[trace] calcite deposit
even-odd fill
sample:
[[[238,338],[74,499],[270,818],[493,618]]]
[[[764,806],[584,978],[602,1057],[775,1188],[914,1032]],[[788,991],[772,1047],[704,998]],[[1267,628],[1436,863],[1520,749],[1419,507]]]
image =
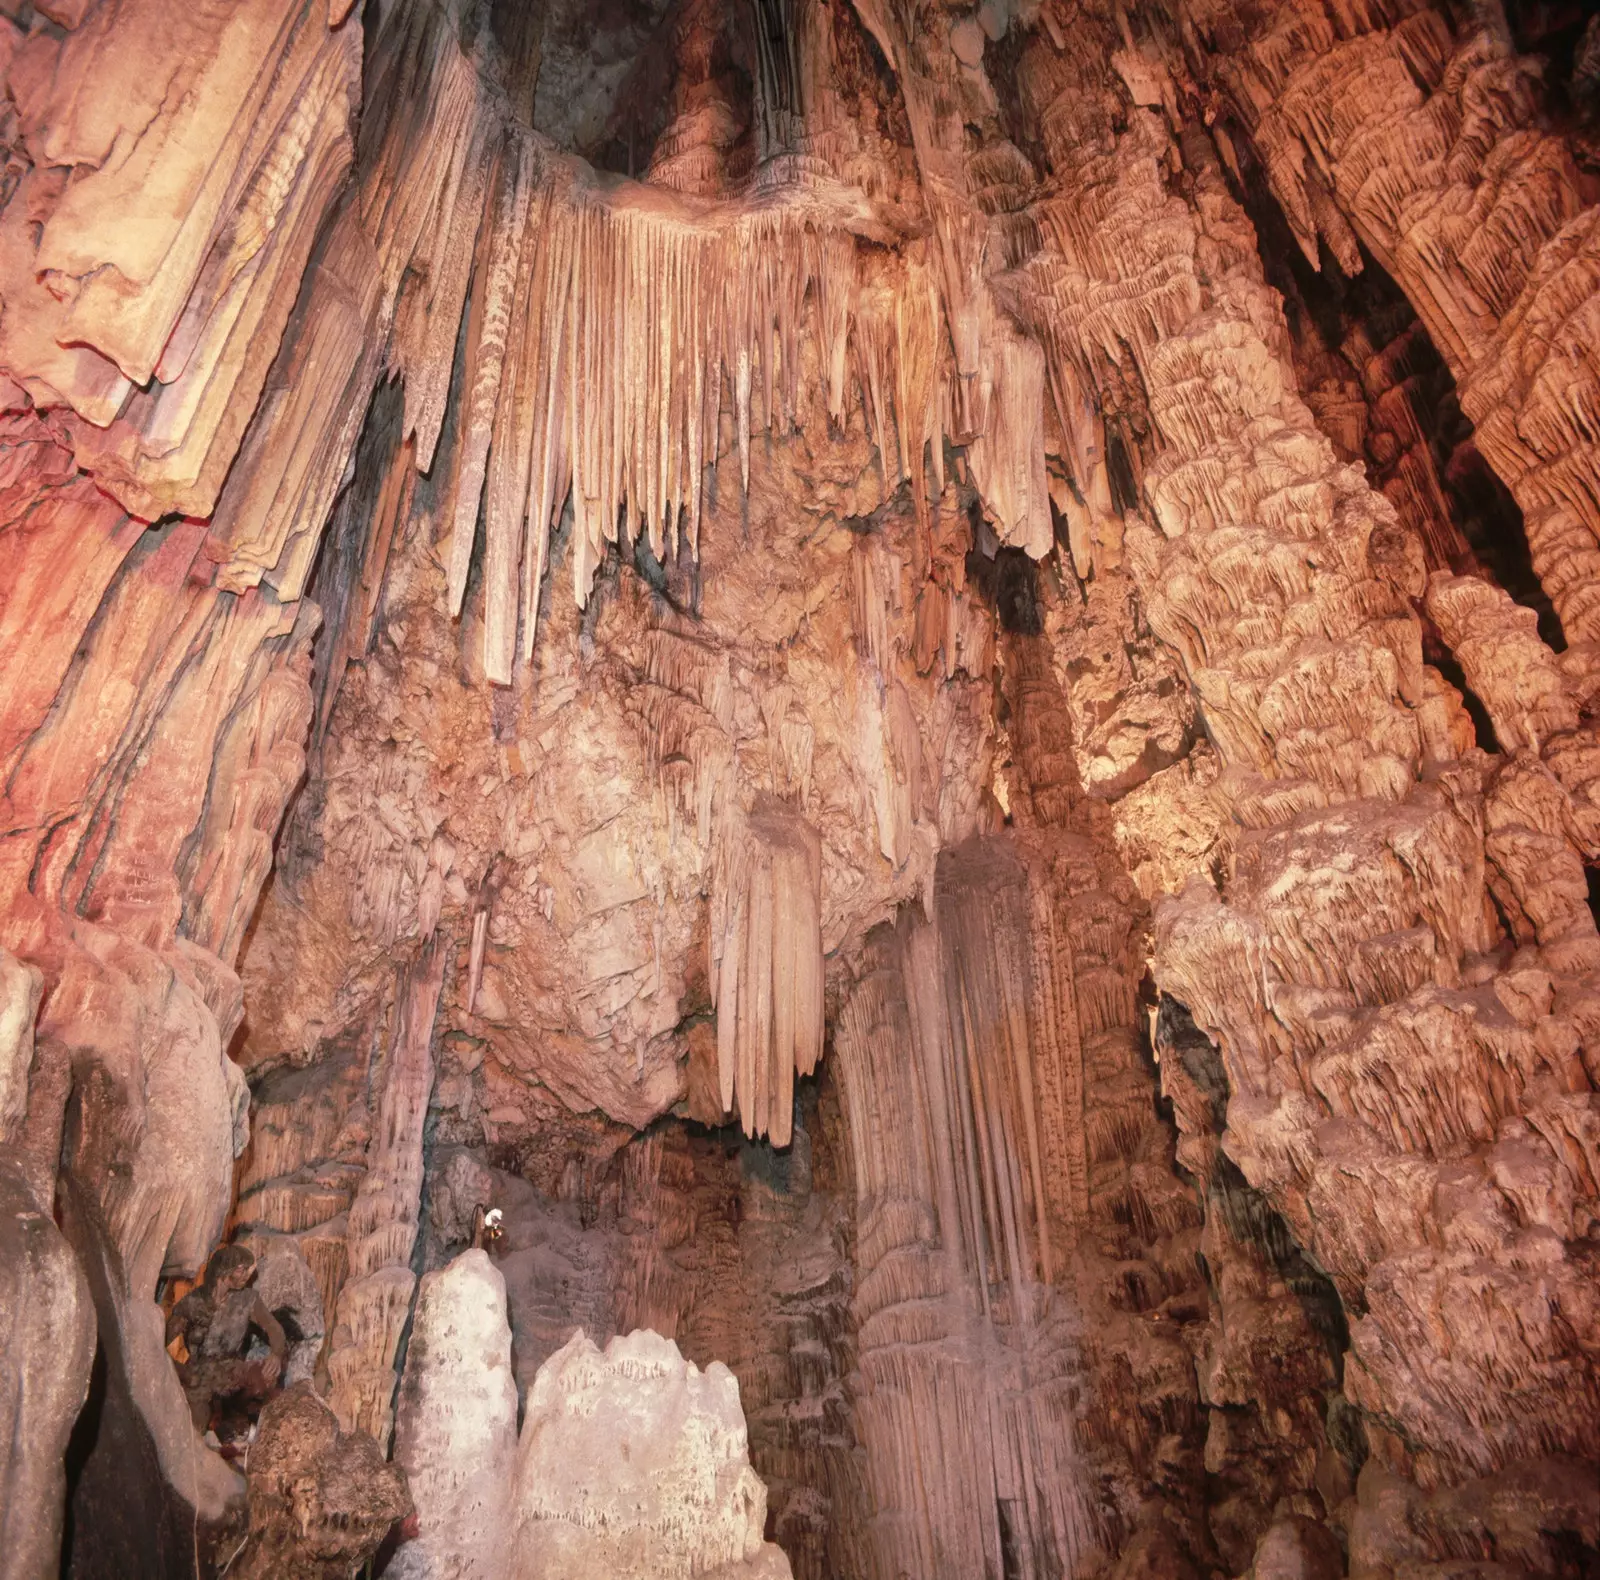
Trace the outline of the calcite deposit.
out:
[[[0,1576],[794,1576],[816,1580],[1565,1580],[1600,1563],[1600,38],[1583,7],[1485,0],[283,0],[0,0]]]
[[[510,1573],[518,1579],[584,1580],[605,1575],[627,1580],[709,1573],[752,1580],[785,1580],[790,1568],[780,1551],[763,1542],[766,1490],[749,1466],[736,1380],[720,1362],[703,1373],[682,1358],[673,1342],[644,1330],[611,1341],[602,1355],[581,1331],[541,1368],[529,1391],[515,1481]]]

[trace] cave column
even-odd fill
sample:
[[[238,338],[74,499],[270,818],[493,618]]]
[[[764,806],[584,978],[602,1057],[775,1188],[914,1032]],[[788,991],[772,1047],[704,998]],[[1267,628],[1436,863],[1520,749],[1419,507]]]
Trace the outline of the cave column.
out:
[[[1558,663],[1577,702],[1586,706],[1595,694],[1600,635],[1600,451],[1594,439],[1600,369],[1600,208],[1588,198],[1567,139],[1541,127],[1541,94],[1534,66],[1514,54],[1505,25],[1482,21],[1455,34],[1440,11],[1379,4],[1352,23],[1345,8],[1268,7],[1243,31],[1201,3],[1183,6],[1183,30],[1265,163],[1273,191],[1312,262],[1318,262],[1318,234],[1332,242],[1346,223],[1403,289],[1453,373],[1479,448],[1521,506],[1534,567],[1571,644]],[[1592,825],[1600,802],[1593,739],[1568,733],[1545,757]],[[1359,251],[1334,247],[1346,267],[1360,268]]]
[[[447,938],[436,933],[422,948],[415,963],[400,972],[396,993],[394,1038],[384,1067],[365,1173],[351,1206],[349,1226],[349,1277],[339,1295],[337,1322],[329,1342],[330,1401],[345,1431],[363,1430],[386,1448],[392,1427],[398,1345],[411,1313],[416,1277],[410,1265],[418,1227],[423,1170],[423,1131],[434,1081],[433,1028],[450,949]]]
[[[1224,898],[1202,881],[1157,908],[1155,977],[1220,1045],[1229,1089],[1224,1150],[1267,1195],[1356,1312],[1346,1383],[1388,1459],[1426,1480],[1494,1469],[1554,1443],[1593,1457],[1600,1377],[1559,1339],[1559,1310],[1581,1297],[1582,1259],[1566,1246],[1585,1210],[1552,1224],[1513,1187],[1508,1151],[1528,1146],[1578,1199],[1593,1198],[1593,1162],[1567,1149],[1593,1110],[1594,1055],[1577,1056],[1590,1032],[1598,946],[1592,921],[1563,906],[1528,916],[1515,971],[1497,967],[1503,934],[1489,892],[1531,895],[1524,834],[1553,838],[1569,874],[1577,853],[1532,785],[1512,788],[1503,762],[1472,750],[1455,694],[1423,663],[1412,590],[1371,547],[1394,513],[1356,469],[1341,466],[1293,386],[1281,309],[1263,282],[1254,240],[1197,128],[1183,133],[1180,154],[1155,114],[1128,105],[1102,64],[1120,53],[1114,26],[1079,10],[1070,53],[1036,35],[1021,64],[1025,104],[1056,178],[1046,210],[1060,265],[1034,274],[1084,378],[1128,346],[1147,394],[1155,441],[1143,484],[1150,517],[1129,524],[1128,555],[1154,630],[1180,653],[1225,770],[1217,788],[1240,831]],[[1534,1273],[1521,1252],[1524,1234],[1553,1228],[1561,1253]],[[1452,1288],[1474,1267],[1480,1314],[1452,1313]],[[1461,1192],[1443,1223],[1429,1221],[1445,1180]],[[1192,184],[1187,202],[1167,185],[1181,166]],[[1520,971],[1534,970],[1540,992],[1519,998]]]

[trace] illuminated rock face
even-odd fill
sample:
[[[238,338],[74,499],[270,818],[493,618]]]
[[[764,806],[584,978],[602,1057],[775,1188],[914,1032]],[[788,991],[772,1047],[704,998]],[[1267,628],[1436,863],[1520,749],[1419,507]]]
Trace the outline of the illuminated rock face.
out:
[[[1431,1577],[1467,1560],[1552,1576],[1600,1542],[1600,948],[1589,891],[1600,848],[1595,32],[1493,5],[732,0],[547,0],[244,0],[177,13],[154,0],[33,0],[0,8],[0,1184],[15,1209],[0,1285],[14,1387],[0,1388],[0,1574],[158,1572],[173,1552],[317,1575],[399,1541],[394,1573],[763,1573],[941,1580],[1137,1571]],[[276,1263],[296,1381],[245,1481],[200,1437],[161,1345],[162,1313],[228,1233]],[[408,1504],[391,1469],[368,1508],[349,1476],[388,1457],[410,1476],[421,1535],[385,1527]],[[85,1397],[104,1448],[63,1457]]]
[[[612,1340],[602,1354],[581,1332],[543,1366],[529,1391],[516,1477],[510,1574],[517,1577],[676,1577],[712,1573],[778,1579],[790,1573],[780,1551],[762,1543],[766,1490],[749,1466],[736,1379],[718,1362],[703,1373],[680,1356],[674,1343],[646,1330]]]
[[[404,1470],[417,1510],[419,1535],[396,1554],[399,1575],[416,1580],[494,1580],[505,1573],[507,1528],[513,1512],[510,1494],[516,1466],[517,1394],[513,1377],[504,1280],[482,1250],[468,1250],[446,1267],[427,1274],[419,1289],[397,1415],[395,1460]]]

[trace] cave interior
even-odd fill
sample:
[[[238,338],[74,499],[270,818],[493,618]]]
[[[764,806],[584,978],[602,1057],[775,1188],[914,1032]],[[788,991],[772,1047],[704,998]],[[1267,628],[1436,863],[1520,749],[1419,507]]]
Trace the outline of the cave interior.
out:
[[[0,2],[0,1580],[1596,1580],[1600,1556],[1600,11],[1584,0],[53,0],[49,0]]]

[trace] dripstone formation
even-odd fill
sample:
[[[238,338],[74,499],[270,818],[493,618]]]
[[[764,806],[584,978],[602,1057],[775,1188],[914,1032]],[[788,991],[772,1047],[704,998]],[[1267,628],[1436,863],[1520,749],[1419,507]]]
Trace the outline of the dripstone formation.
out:
[[[391,1576],[398,1580],[666,1580],[1575,1580],[1600,1568],[1600,276],[1600,23],[1580,4],[1402,0],[0,0],[0,1580]]]

